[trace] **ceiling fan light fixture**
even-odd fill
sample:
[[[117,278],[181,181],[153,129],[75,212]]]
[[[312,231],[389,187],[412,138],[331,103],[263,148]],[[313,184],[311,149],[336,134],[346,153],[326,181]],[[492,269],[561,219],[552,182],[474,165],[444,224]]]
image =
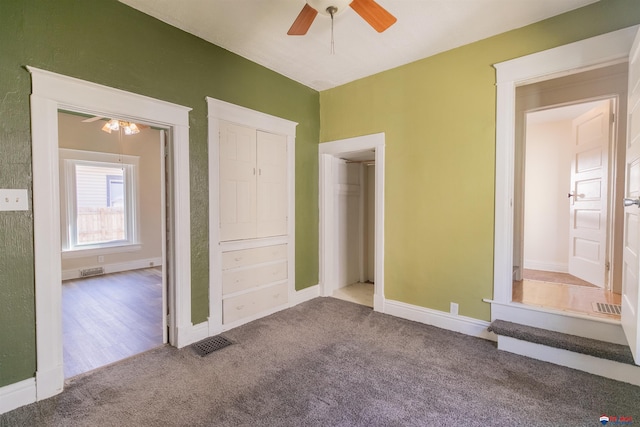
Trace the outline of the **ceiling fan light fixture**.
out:
[[[110,133],[113,131],[118,131],[120,127],[120,124],[118,120],[114,119],[112,119],[107,122],[102,128],[102,130],[108,133]]]
[[[121,129],[123,130],[125,135],[133,135],[139,133],[140,129],[137,124],[132,122],[122,121],[115,119],[110,119],[100,130],[110,133],[113,131],[118,131]]]
[[[134,123],[127,122],[127,124],[123,127],[125,135],[132,135],[136,134],[140,132],[140,130],[136,124]]]

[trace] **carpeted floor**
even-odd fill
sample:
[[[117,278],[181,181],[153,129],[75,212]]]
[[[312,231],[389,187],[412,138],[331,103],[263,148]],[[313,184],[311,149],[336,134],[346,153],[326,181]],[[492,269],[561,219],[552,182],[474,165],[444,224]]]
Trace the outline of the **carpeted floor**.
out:
[[[373,312],[369,308],[331,298],[319,298],[225,333],[235,344],[202,358],[191,349],[160,348],[73,379],[61,395],[0,415],[0,426],[420,426],[596,426],[602,414],[630,417],[640,423],[640,388],[565,368],[496,350],[494,343]]]

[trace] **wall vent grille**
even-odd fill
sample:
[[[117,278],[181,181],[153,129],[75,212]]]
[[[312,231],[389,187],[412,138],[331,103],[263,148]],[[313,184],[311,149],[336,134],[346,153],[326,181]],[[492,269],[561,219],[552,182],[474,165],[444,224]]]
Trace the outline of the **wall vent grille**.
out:
[[[93,268],[89,268],[80,270],[80,277],[87,277],[92,276],[101,275],[105,273],[104,268],[105,267],[97,267]]]
[[[612,304],[608,303],[601,303],[593,302],[592,307],[595,312],[609,314],[617,315],[621,315],[621,305]]]

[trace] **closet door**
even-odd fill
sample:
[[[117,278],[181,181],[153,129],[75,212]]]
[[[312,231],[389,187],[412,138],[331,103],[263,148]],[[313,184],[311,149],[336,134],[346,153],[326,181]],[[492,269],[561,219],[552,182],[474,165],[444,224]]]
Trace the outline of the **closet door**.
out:
[[[257,131],[257,168],[258,172],[257,183],[257,232],[256,237],[278,236],[287,234],[287,214],[288,202],[287,179],[287,140],[286,136]]]
[[[256,165],[256,133],[255,129],[244,127],[221,121],[220,126],[220,198],[219,202],[220,216],[220,240],[225,241],[252,238],[256,237],[256,178],[257,174]]]

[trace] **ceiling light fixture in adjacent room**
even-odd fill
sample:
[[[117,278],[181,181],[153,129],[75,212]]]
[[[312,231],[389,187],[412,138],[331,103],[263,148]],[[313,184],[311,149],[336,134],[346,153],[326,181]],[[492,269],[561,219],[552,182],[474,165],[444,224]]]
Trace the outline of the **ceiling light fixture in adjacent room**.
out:
[[[102,130],[108,133],[122,129],[125,135],[133,135],[139,133],[140,131],[139,127],[133,122],[122,121],[115,119],[110,119],[102,128]]]

